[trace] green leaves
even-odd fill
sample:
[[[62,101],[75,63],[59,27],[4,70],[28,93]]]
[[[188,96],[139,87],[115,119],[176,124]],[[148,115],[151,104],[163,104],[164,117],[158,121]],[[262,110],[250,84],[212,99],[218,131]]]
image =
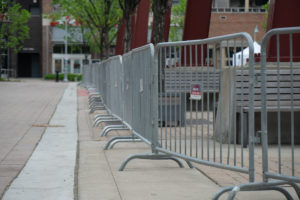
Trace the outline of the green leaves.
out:
[[[184,20],[186,7],[186,0],[179,0],[179,2],[178,4],[173,6],[172,9],[172,14],[170,30],[170,39],[173,41],[178,41],[182,39],[182,32],[184,24]]]
[[[69,16],[74,19],[80,22],[83,36],[85,41],[87,41],[90,47],[98,52],[102,53],[107,50],[108,46],[110,46],[109,42],[111,42],[115,32],[115,25],[120,23],[121,15],[121,11],[118,0],[54,0],[53,3],[59,5],[60,11],[51,16],[57,20],[65,16]]]
[[[1,14],[2,12],[4,17],[0,18],[0,47],[1,51],[5,50],[9,48],[13,49],[15,53],[16,53],[22,49],[22,45],[24,41],[24,40],[29,38],[29,28],[27,25],[27,23],[30,17],[30,13],[26,10],[21,8],[21,5],[17,3],[12,2],[8,3],[4,3],[2,2],[3,7],[1,9]]]

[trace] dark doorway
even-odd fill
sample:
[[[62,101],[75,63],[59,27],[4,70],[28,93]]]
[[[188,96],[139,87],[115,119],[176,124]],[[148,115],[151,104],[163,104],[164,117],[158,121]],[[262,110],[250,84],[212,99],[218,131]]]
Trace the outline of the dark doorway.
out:
[[[40,59],[40,55],[36,53],[19,53],[18,56],[18,77],[41,77],[41,70]]]

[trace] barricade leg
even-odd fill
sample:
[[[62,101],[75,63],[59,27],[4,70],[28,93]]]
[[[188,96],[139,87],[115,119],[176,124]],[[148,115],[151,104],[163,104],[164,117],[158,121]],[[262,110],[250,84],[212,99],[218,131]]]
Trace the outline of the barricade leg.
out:
[[[259,182],[242,184],[237,186],[231,186],[222,188],[216,193],[212,199],[213,200],[218,200],[224,193],[229,192],[230,192],[228,197],[227,200],[233,200],[239,191],[263,191],[272,190],[277,191],[283,194],[287,200],[293,200],[293,199],[289,192],[283,188],[278,186],[281,185],[287,184],[293,186],[293,185],[287,182],[283,181],[274,181],[272,182]]]
[[[104,148],[104,150],[112,149],[114,145],[120,142],[142,142],[142,140],[136,137],[132,136],[118,136],[111,138],[107,143]]]
[[[289,183],[289,185],[291,185],[294,189],[299,199],[300,199],[300,187],[295,183]]]
[[[103,128],[103,131],[102,129],[101,134],[102,138],[103,136],[107,136],[107,135],[110,131],[117,130],[129,130],[129,128],[122,124],[118,125],[109,125]]]
[[[122,162],[120,169],[119,167],[119,171],[123,171],[128,163],[130,161],[134,159],[142,159],[159,160],[172,160],[176,162],[179,166],[180,168],[184,168],[184,166],[180,160],[178,158],[167,155],[161,154],[152,153],[150,154],[136,154],[128,156],[123,163]]]
[[[91,114],[95,112],[97,110],[105,110],[105,107],[103,106],[96,106],[92,108],[91,109],[89,113]]]
[[[96,122],[98,123],[95,123],[95,126],[97,126],[101,123],[105,122],[109,123],[110,122],[120,122],[121,124],[121,121],[119,119],[115,118],[109,118],[105,119],[101,119]]]

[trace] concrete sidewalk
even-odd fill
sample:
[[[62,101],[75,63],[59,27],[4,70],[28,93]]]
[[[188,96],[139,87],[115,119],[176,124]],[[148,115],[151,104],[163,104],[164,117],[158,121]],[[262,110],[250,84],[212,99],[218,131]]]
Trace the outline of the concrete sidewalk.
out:
[[[230,180],[232,174],[220,169],[212,168],[210,173],[201,173],[198,169],[180,168],[174,161],[134,160],[129,163],[123,172],[118,171],[121,164],[128,155],[139,153],[150,153],[150,147],[143,143],[120,143],[110,150],[104,151],[103,148],[109,138],[118,135],[129,135],[127,131],[118,131],[112,132],[106,137],[98,137],[103,126],[94,128],[91,126],[93,114],[89,114],[87,94],[83,88],[78,88],[72,82],[67,88],[50,122],[41,140],[24,168],[11,185],[5,194],[2,200],[38,200],[43,199],[55,200],[59,199],[64,200],[74,199],[83,200],[171,200],[193,199],[202,200],[210,199],[222,187],[218,184],[222,180]],[[236,199],[242,200],[259,199],[276,200],[285,199],[282,194],[272,191],[264,192],[240,192]],[[226,199],[228,195],[223,195],[221,199]],[[293,191],[293,198],[298,199]],[[209,176],[213,173],[219,176]],[[291,188],[286,188],[291,192]]]
[[[5,190],[22,169],[31,155],[44,132],[55,110],[57,105],[63,94],[67,85],[62,82],[56,83],[52,81],[45,81],[41,79],[19,79],[16,81],[4,82],[0,82],[0,165],[0,199]]]
[[[23,169],[7,190],[3,197],[3,200],[36,200],[40,199],[59,200],[69,200],[74,199],[74,172],[76,160],[77,138],[77,102],[76,83],[70,83],[57,107],[55,112],[41,140]]]
[[[87,97],[84,95],[78,96],[78,114],[79,148],[78,189],[78,200],[85,200],[107,199],[116,200],[139,200],[143,199],[160,200],[164,200],[168,199],[177,200],[187,199],[190,200],[204,200],[211,199],[214,195],[221,187],[217,182],[230,183],[232,173],[227,173],[228,171],[215,168],[210,169],[211,172],[215,172],[219,176],[208,176],[213,173],[205,174],[201,173],[198,169],[191,169],[186,166],[180,169],[175,162],[171,161],[139,160],[140,159],[133,160],[129,163],[123,172],[118,171],[121,164],[127,156],[139,153],[150,153],[150,147],[143,143],[134,142],[117,144],[113,149],[107,150],[103,150],[105,144],[110,137],[118,135],[128,135],[129,133],[125,131],[111,131],[107,137],[99,137],[102,127],[96,128],[91,127],[93,115],[88,113]],[[249,200],[255,199],[268,200],[278,200],[285,199],[281,193],[274,191],[264,191],[260,192],[257,191],[253,192],[240,192],[236,199]],[[292,193],[294,198],[298,199],[295,193],[290,187],[286,189]],[[228,194],[224,194],[221,199],[227,199]],[[225,185],[230,187],[230,184]],[[194,165],[198,168],[200,166]],[[84,94],[84,92],[79,93]]]

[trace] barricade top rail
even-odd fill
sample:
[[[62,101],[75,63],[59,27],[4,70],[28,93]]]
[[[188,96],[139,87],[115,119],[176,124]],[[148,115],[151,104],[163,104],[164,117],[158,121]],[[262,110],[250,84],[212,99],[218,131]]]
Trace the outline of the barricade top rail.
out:
[[[239,32],[241,33],[228,34],[228,35],[212,37],[210,38],[194,40],[183,41],[171,42],[163,42],[156,45],[156,49],[160,48],[161,47],[167,47],[183,45],[198,45],[211,43],[216,42],[220,42],[226,40],[233,40],[239,38],[239,37],[244,38],[245,38],[249,46],[250,50],[250,55],[252,49],[254,53],[254,48],[253,41],[251,37],[248,33],[244,32]]]
[[[272,29],[265,34],[262,40],[261,49],[261,55],[264,55],[266,52],[267,44],[268,42],[271,37],[277,34],[281,35],[282,34],[289,34],[300,33],[300,27],[290,27],[286,28],[278,28]]]
[[[123,61],[122,60],[122,56],[120,55],[116,55],[114,56],[107,58],[109,59],[104,60],[99,63],[96,63],[96,64],[100,65],[100,63],[103,64],[111,61],[119,58],[120,60],[121,65]]]

